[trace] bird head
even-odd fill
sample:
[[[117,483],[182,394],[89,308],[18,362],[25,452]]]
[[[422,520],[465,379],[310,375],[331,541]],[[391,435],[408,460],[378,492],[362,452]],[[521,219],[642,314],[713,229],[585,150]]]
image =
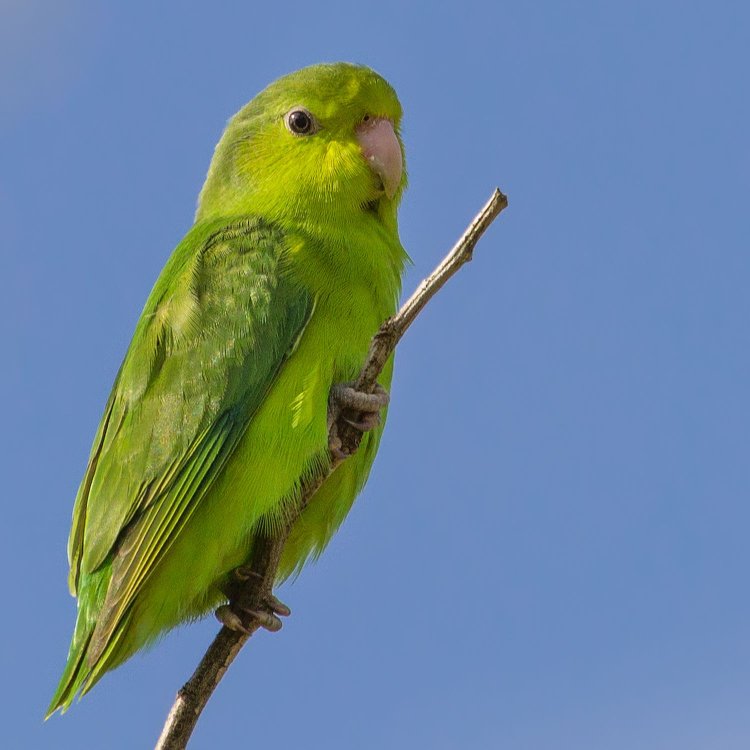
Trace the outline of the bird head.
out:
[[[406,182],[403,145],[399,133],[402,110],[394,90],[382,77],[367,67],[345,63],[313,65],[278,79],[242,108],[230,121],[217,147],[199,201],[196,220],[254,212],[278,221],[311,222],[317,216],[348,221],[355,212],[369,212],[386,222],[395,221],[396,209]]]

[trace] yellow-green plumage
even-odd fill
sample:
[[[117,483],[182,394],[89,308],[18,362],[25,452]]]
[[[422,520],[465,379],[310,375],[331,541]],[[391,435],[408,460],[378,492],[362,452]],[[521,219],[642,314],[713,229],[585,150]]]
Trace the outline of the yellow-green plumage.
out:
[[[78,617],[67,665],[49,711],[67,708],[77,692],[86,692],[103,675],[177,623],[204,614],[222,601],[221,587],[232,570],[249,558],[254,534],[278,520],[306,472],[327,458],[327,401],[332,384],[354,379],[364,360],[372,334],[395,309],[405,254],[398,238],[396,212],[405,177],[390,198],[354,136],[365,118],[385,118],[398,128],[401,112],[395,93],[383,79],[367,68],[342,63],[305,68],[270,85],[231,120],[216,150],[199,202],[195,224],[174,252],[149,297],[109,399],[77,498],[69,545],[71,592],[78,597]],[[345,516],[372,465],[382,427],[364,436],[361,449],[329,478],[292,529],[279,570],[283,578],[322,550]],[[284,118],[297,105],[312,113],[320,130],[306,136],[291,133]],[[380,381],[389,387],[391,362]]]

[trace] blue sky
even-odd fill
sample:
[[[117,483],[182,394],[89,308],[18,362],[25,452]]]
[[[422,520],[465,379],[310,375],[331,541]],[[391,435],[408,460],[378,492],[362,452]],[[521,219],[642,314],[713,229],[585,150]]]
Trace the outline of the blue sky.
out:
[[[146,295],[169,253],[190,224],[197,194],[225,120],[274,77],[312,62],[345,59],[371,64],[391,81],[402,98],[410,184],[401,213],[401,238],[415,261],[404,282],[407,292],[434,266],[496,184],[509,194],[510,206],[484,239],[476,255],[400,344],[389,424],[371,481],[324,557],[281,593],[295,612],[279,635],[261,634],[238,659],[202,718],[193,745],[208,748],[221,743],[339,748],[460,748],[745,749],[750,742],[749,494],[750,396],[748,209],[750,106],[747,95],[749,11],[743,3],[576,2],[424,4],[370,3],[122,3],[9,1],[0,5],[0,204],[3,337],[10,354],[0,371],[5,400],[4,521],[0,528],[6,611],[0,622],[5,715],[0,732],[4,748],[150,747],[172,700],[217,628],[211,619],[181,629],[109,676],[66,715],[42,724],[41,717],[64,662],[75,611],[66,589],[65,547],[73,498],[106,396]]]

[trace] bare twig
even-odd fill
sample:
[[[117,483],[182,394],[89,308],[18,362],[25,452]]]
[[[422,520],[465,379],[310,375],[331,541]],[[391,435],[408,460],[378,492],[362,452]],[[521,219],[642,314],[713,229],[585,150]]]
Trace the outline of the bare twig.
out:
[[[428,276],[394,316],[385,321],[373,338],[365,363],[356,382],[357,391],[371,391],[386,362],[403,335],[425,305],[462,265],[472,259],[473,250],[480,237],[507,204],[507,197],[497,189],[438,267]],[[245,633],[222,627],[189,680],[180,690],[170,711],[155,750],[184,750],[202,711],[230,664],[259,625],[251,620]],[[332,455],[329,466],[306,481],[300,489],[299,503],[287,524],[272,537],[255,539],[249,567],[253,573],[238,589],[234,598],[243,610],[258,610],[272,591],[281,554],[291,526],[321,485],[343,460]],[[357,450],[361,433],[341,418],[335,426],[342,443],[342,453],[350,455]]]

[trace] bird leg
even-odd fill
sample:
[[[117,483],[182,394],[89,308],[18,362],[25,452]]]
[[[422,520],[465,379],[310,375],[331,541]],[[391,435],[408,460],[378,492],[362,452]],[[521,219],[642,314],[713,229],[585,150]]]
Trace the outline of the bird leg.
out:
[[[284,617],[291,615],[291,609],[271,593],[266,593],[262,598],[260,608],[248,608],[243,606],[232,596],[230,590],[229,603],[221,606],[215,611],[215,615],[220,622],[231,630],[247,633],[251,632],[246,624],[248,619],[255,620],[259,626],[274,633],[282,628],[282,622],[279,616]],[[248,566],[240,566],[232,572],[235,586],[248,580],[252,577],[260,578],[262,577]]]
[[[343,459],[350,455],[350,451],[345,447],[339,434],[341,422],[345,423],[362,433],[366,432],[380,425],[380,411],[387,406],[390,398],[388,392],[377,383],[372,393],[356,390],[351,383],[340,383],[333,386],[329,394],[327,423],[329,434],[329,449],[336,458]]]

